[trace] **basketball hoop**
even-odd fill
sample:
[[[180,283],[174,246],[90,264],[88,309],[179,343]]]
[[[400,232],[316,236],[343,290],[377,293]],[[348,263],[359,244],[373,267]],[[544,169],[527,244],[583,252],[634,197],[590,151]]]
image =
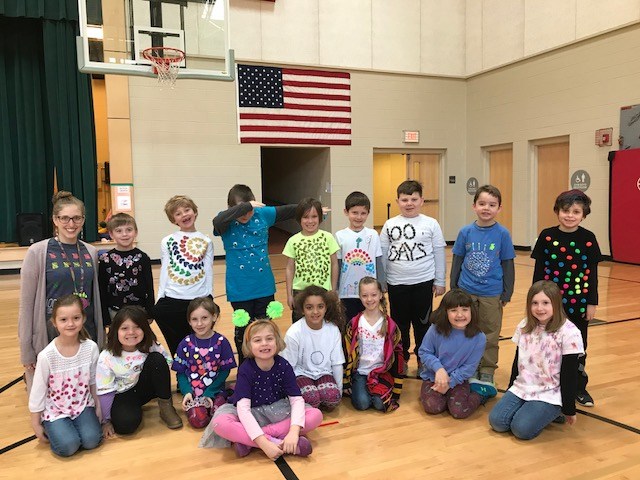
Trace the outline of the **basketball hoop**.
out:
[[[161,85],[167,85],[173,88],[177,79],[181,62],[185,59],[185,53],[181,50],[169,47],[151,47],[142,51],[142,56],[153,65],[153,73],[158,75],[158,83]]]

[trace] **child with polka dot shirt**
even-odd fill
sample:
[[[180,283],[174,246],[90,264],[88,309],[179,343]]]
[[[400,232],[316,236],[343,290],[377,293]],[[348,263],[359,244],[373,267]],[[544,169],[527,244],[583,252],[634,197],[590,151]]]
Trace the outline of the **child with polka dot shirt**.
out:
[[[37,438],[51,446],[53,453],[64,457],[71,456],[82,447],[87,450],[97,447],[102,439],[102,430],[99,419],[101,415],[100,405],[97,399],[95,375],[99,351],[96,343],[92,341],[84,327],[86,317],[82,308],[81,298],[75,295],[67,295],[56,300],[53,308],[51,322],[59,335],[53,340],[38,354],[32,387],[29,398],[29,409],[31,413],[32,426]]]
[[[243,348],[246,360],[239,366],[235,391],[226,404],[217,409],[200,442],[201,447],[226,447],[232,445],[238,457],[247,456],[253,448],[260,448],[272,461],[284,454],[293,454],[307,457],[312,451],[312,445],[305,435],[317,427],[322,422],[322,414],[318,409],[306,406],[291,365],[277,353],[284,349],[285,345],[277,325],[269,320],[257,320],[246,327]]]

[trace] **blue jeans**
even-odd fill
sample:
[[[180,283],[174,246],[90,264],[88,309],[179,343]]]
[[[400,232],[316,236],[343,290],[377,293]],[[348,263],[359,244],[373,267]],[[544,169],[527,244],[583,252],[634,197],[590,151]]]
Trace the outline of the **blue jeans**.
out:
[[[360,410],[366,410],[372,406],[375,410],[384,411],[384,405],[380,396],[370,394],[367,387],[367,377],[354,371],[351,378],[351,400],[355,409]]]
[[[562,407],[541,401],[525,401],[509,391],[507,391],[498,402],[489,414],[489,422],[493,430],[497,432],[502,432],[511,431],[518,439],[529,440],[537,437],[544,428],[560,415]]]
[[[73,420],[67,417],[58,419],[53,421],[43,421],[43,427],[49,440],[52,451],[59,456],[66,457],[73,455],[81,447],[88,450],[96,448],[100,443],[102,439],[102,429],[95,412],[95,407],[87,407],[80,415]]]

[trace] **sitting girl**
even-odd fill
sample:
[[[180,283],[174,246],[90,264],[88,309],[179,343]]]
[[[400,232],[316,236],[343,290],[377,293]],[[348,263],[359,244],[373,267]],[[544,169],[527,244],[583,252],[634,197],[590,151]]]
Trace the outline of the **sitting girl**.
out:
[[[106,438],[114,437],[114,433],[127,434],[134,433],[142,421],[142,406],[157,397],[161,419],[172,429],[180,428],[183,424],[172,404],[169,366],[171,358],[157,340],[149,325],[147,312],[139,306],[123,306],[114,317],[108,334],[106,349],[99,355],[96,377],[97,388],[103,415],[103,432]]]
[[[448,409],[451,415],[457,419],[468,418],[484,401],[484,397],[470,388],[469,380],[476,370],[485,348],[486,338],[479,328],[477,311],[470,295],[459,289],[453,289],[444,295],[439,306],[430,318],[431,326],[425,336],[418,352],[423,368],[420,375],[423,380],[420,399],[425,412],[431,414],[439,414]]]
[[[344,326],[343,306],[337,296],[321,287],[313,285],[307,287],[295,297],[296,309],[304,314],[304,321],[298,321],[289,328],[285,336],[286,348],[280,353],[293,367],[297,382],[306,403],[316,408],[322,407],[330,411],[340,403],[342,395],[344,353],[342,346],[342,330]]]
[[[561,412],[566,416],[566,422],[571,425],[577,421],[575,408],[578,356],[584,353],[581,333],[573,323],[566,320],[562,305],[562,296],[557,285],[550,281],[541,280],[532,285],[527,296],[526,318],[519,323],[511,340],[517,345],[510,382],[510,387],[490,413],[489,420],[491,427],[498,432],[510,431],[518,438],[525,440],[533,439],[550,423],[560,416]]]
[[[373,406],[374,409],[385,412],[397,409],[403,381],[401,373],[404,367],[400,330],[395,323],[387,314],[386,304],[380,282],[372,277],[364,277],[359,284],[359,295],[365,310],[350,320],[345,332],[345,344],[347,360],[344,376],[344,393],[351,396],[352,405],[358,410],[365,410]]]
[[[227,447],[232,441],[236,454],[240,457],[248,455],[253,448],[260,448],[273,461],[285,453],[306,456],[312,452],[311,443],[304,435],[316,428],[322,421],[322,414],[318,409],[306,406],[295,378],[293,370],[287,361],[277,354],[285,347],[277,325],[269,320],[256,320],[246,328],[243,345],[244,361],[238,369],[237,381],[234,394],[230,397],[229,402],[217,409],[200,442],[200,447]]]
[[[214,330],[214,326],[220,314],[220,307],[209,297],[200,297],[194,299],[189,303],[187,311],[188,322],[195,333],[187,336],[179,343],[172,365],[172,369],[177,372],[179,390],[184,395],[182,406],[186,412],[189,423],[195,428],[204,428],[211,420],[210,409],[215,408],[213,399],[224,390],[225,382],[231,369],[235,368],[236,364],[231,346],[225,337]],[[222,395],[218,400],[226,404],[226,399]]]
[[[82,308],[82,299],[74,294],[58,298],[53,307],[51,321],[58,334],[38,355],[29,400],[32,427],[38,439],[50,445],[53,453],[64,457],[71,456],[82,447],[87,450],[96,448],[102,440],[102,433],[99,419],[101,414],[96,392],[95,379],[95,372],[99,351],[97,345],[90,338],[84,327],[86,318]]]

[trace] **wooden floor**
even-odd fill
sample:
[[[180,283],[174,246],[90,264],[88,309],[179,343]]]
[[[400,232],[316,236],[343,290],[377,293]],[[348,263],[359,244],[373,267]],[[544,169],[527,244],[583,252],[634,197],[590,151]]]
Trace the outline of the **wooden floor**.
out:
[[[422,411],[418,400],[420,380],[407,378],[398,411],[384,415],[374,411],[356,412],[347,400],[335,411],[325,416],[325,423],[310,435],[315,450],[309,458],[286,457],[287,464],[299,479],[390,479],[454,478],[507,479],[517,478],[590,479],[640,479],[640,355],[637,350],[640,339],[640,267],[606,262],[600,267],[600,304],[596,317],[600,322],[590,328],[588,369],[591,380],[589,390],[597,402],[595,408],[580,408],[576,426],[551,425],[536,439],[529,442],[519,441],[507,434],[496,434],[490,430],[486,416],[496,401],[491,401],[466,420],[454,420],[447,414],[428,416]],[[0,392],[0,448],[6,449],[1,457],[0,478],[128,478],[198,478],[206,474],[227,479],[285,479],[278,466],[257,451],[242,459],[237,459],[231,450],[197,449],[200,433],[187,426],[178,431],[170,431],[159,422],[156,405],[146,406],[143,427],[134,435],[107,441],[95,451],[82,452],[69,459],[56,458],[47,446],[38,444],[35,440],[7,449],[32,436],[24,385],[20,382]],[[0,372],[0,385],[7,385],[21,375],[16,331],[19,291],[19,276],[0,276],[0,346],[5,362]],[[523,315],[524,304],[532,273],[532,261],[523,253],[516,258],[516,287],[512,302],[505,308],[500,353],[500,367],[495,376],[499,388],[506,388],[514,347],[508,338]],[[224,262],[217,261],[215,267],[215,294],[223,312],[218,330],[232,339],[231,310],[224,294]],[[278,286],[277,299],[284,302],[284,261],[280,255],[272,255]],[[289,323],[289,313],[285,310],[285,317],[277,321],[284,330]],[[412,357],[409,374],[416,375],[416,363]],[[157,281],[158,267],[154,267]]]

